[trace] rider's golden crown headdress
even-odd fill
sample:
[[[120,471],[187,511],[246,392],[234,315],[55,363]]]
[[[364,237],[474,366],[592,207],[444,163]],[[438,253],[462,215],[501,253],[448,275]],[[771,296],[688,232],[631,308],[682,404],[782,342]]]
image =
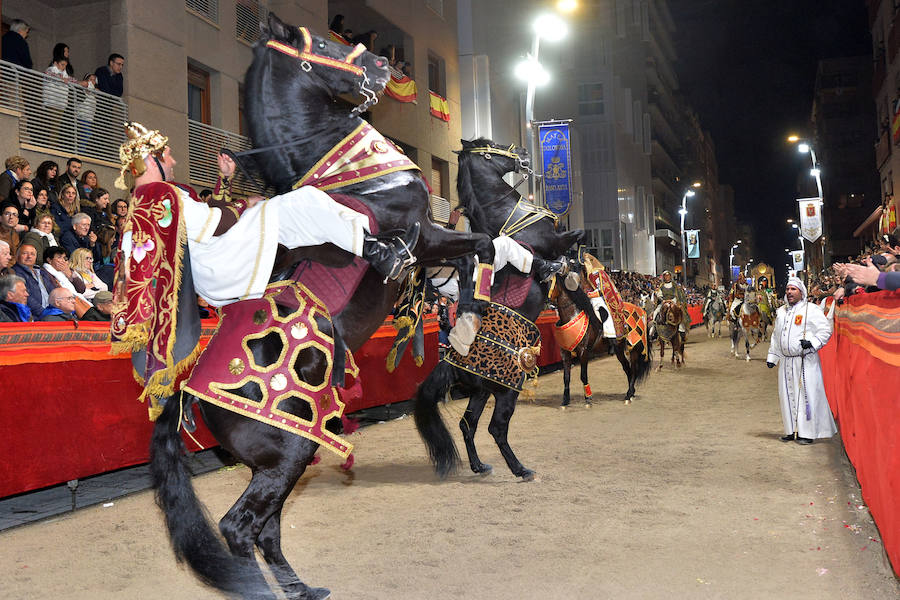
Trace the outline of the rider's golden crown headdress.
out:
[[[119,151],[121,164],[120,175],[115,182],[115,186],[120,189],[129,190],[133,187],[134,179],[144,173],[146,169],[144,159],[149,155],[155,152],[161,152],[168,144],[168,138],[156,130],[147,130],[142,124],[135,122],[128,122],[124,124],[126,137],[125,141],[120,147]]]

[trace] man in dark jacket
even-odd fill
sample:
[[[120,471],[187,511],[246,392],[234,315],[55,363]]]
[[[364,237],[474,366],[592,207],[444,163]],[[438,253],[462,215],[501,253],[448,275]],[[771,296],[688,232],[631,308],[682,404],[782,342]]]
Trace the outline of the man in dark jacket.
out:
[[[113,301],[113,293],[106,291],[98,291],[92,299],[93,306],[84,313],[81,318],[82,321],[110,321]]]
[[[37,254],[35,247],[29,244],[22,244],[17,251],[17,263],[13,267],[14,274],[24,279],[28,295],[27,304],[32,314],[36,318],[40,315],[49,300],[49,292],[58,286],[53,277],[45,270],[35,266]]]
[[[13,63],[28,69],[32,69],[33,63],[30,54],[30,50],[26,39],[30,31],[30,27],[25,21],[19,20],[14,20],[10,26],[10,30],[2,36],[2,56],[3,60]]]
[[[109,94],[120,97],[123,95],[123,78],[122,71],[125,61],[124,57],[116,53],[112,53],[108,59],[108,65],[99,67],[95,71],[95,75],[97,79],[97,89]]]
[[[67,251],[70,256],[77,248],[84,248],[90,250],[95,261],[99,264],[102,260],[102,255],[100,246],[97,242],[97,235],[91,229],[91,217],[85,213],[76,213],[72,218],[72,229],[62,232],[60,239],[60,245]]]
[[[60,287],[51,291],[49,297],[49,305],[42,312],[40,316],[40,321],[78,321],[77,317],[75,313],[76,303],[75,304],[76,297],[72,292],[64,288]]]
[[[15,275],[5,275],[0,278],[0,322],[28,322],[32,320],[31,312],[27,305],[28,293],[26,288],[24,279]]]

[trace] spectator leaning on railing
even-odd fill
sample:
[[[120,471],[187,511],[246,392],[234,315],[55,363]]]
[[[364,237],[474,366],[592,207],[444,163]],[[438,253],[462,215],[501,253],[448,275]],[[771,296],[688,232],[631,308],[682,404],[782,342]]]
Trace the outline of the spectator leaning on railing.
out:
[[[16,19],[11,22],[10,29],[2,38],[2,58],[6,61],[18,65],[27,69],[32,69],[33,63],[31,58],[29,46],[26,40],[31,28],[25,21]]]
[[[109,56],[107,66],[102,66],[97,68],[94,73],[96,77],[96,86],[98,90],[119,97],[123,96],[123,77],[122,72],[125,62],[124,56],[114,53]]]

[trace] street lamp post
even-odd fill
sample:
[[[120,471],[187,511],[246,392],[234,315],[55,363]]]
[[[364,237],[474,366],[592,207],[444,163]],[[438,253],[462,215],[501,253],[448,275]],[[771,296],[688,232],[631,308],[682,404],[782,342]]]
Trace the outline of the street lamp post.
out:
[[[540,172],[537,165],[536,134],[534,124],[534,104],[536,87],[545,84],[549,81],[549,75],[539,62],[540,41],[542,37],[549,41],[558,41],[567,35],[568,27],[564,21],[555,15],[551,14],[546,14],[537,18],[533,24],[534,34],[531,51],[525,59],[516,68],[516,75],[527,82],[525,106],[525,126],[528,137],[528,151],[535,173]],[[529,194],[531,199],[535,200],[537,175],[529,179]]]
[[[809,154],[811,161],[810,175],[815,179],[818,194],[821,204],[820,210],[824,208],[824,195],[821,177],[821,172],[814,148],[809,142],[802,140],[797,135],[792,135],[788,137],[788,141],[794,143],[799,142],[798,147],[799,152],[805,154]],[[824,270],[825,264],[825,242],[823,238],[822,245],[822,267]],[[822,226],[824,235],[824,209],[821,213]],[[805,257],[805,246],[801,239],[801,245],[804,250]]]
[[[741,240],[737,240],[735,244],[733,244],[730,250],[729,259],[729,281],[731,281],[732,275],[734,254],[735,248],[736,250],[741,243]],[[733,280],[731,283],[734,284]]]
[[[685,218],[687,214],[686,201],[688,197],[692,197],[696,194],[693,189],[688,189],[684,194],[682,198],[681,208],[679,209],[680,219],[681,240],[682,260],[682,273],[683,285],[687,286],[686,271],[686,240],[684,228]],[[692,184],[692,188],[699,188],[701,185],[698,181]]]

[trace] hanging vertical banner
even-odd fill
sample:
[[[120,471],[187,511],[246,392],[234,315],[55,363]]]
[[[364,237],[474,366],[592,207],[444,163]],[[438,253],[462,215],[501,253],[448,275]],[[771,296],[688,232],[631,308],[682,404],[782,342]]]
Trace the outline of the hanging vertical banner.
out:
[[[570,133],[568,123],[539,123],[538,131],[540,144],[541,164],[543,178],[544,204],[552,212],[557,215],[563,215],[568,212],[571,202],[571,172]]]
[[[733,265],[731,268],[731,280],[732,282],[736,282],[739,278],[740,277],[741,267],[738,265]]]
[[[802,250],[791,251],[793,266],[794,271],[800,271],[804,270],[804,251]]]
[[[699,230],[686,230],[685,232],[687,243],[686,248],[687,258],[695,259],[700,257],[699,236]]]
[[[803,198],[798,200],[800,211],[800,230],[802,237],[811,242],[815,242],[822,234],[822,220],[821,216],[822,202],[822,198]]]

